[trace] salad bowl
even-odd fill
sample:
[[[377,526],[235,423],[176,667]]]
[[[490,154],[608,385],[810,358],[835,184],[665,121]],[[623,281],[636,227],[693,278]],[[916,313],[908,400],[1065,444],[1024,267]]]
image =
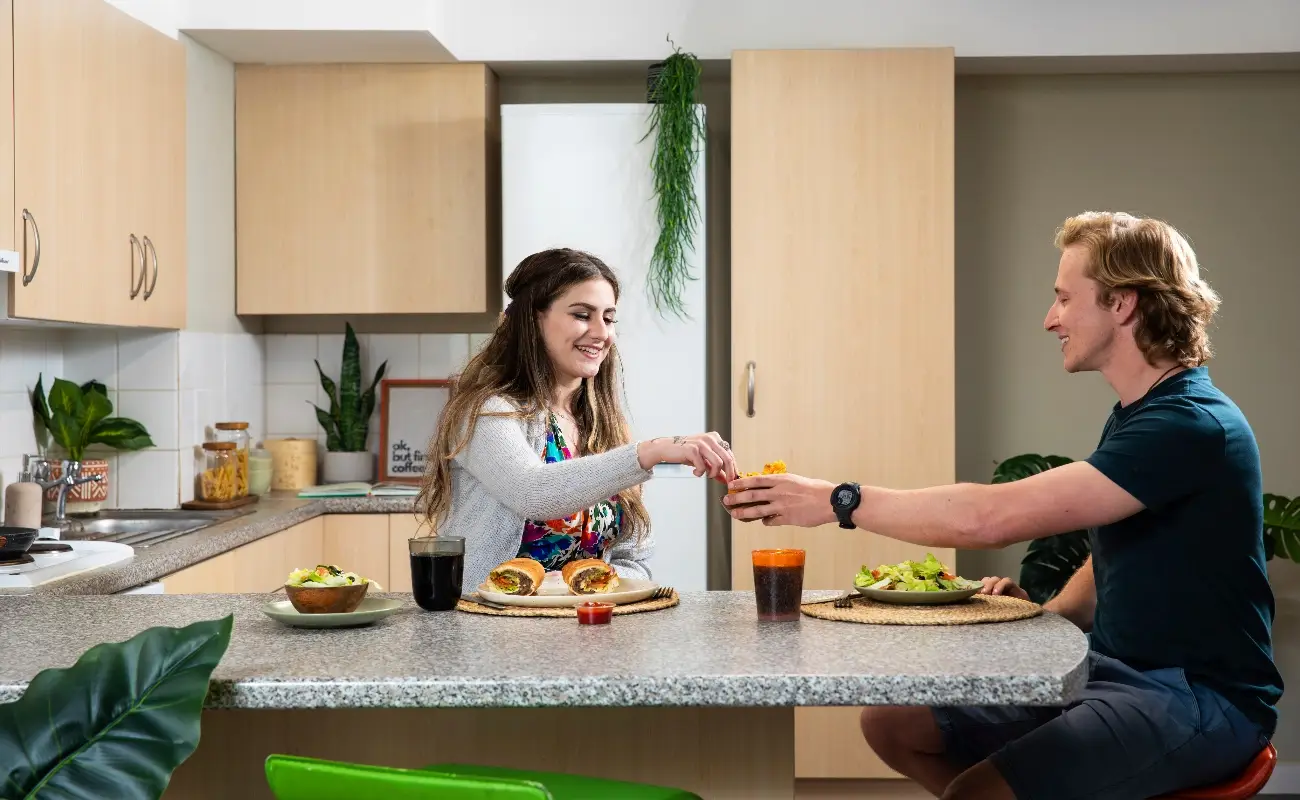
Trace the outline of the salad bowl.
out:
[[[289,600],[295,610],[303,614],[329,614],[350,613],[360,605],[372,581],[351,572],[346,572],[333,565],[318,565],[313,569],[301,569],[291,572],[284,586]]]
[[[892,565],[882,564],[873,570],[863,566],[854,579],[854,590],[860,595],[879,602],[901,605],[941,605],[965,601],[982,590],[982,583],[965,579],[954,574],[929,552],[924,561],[905,561]]]

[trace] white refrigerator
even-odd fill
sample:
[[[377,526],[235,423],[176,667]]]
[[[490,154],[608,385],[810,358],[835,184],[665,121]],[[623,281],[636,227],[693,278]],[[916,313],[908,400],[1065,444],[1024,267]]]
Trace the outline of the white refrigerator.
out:
[[[654,135],[648,136],[651,106],[647,104],[509,104],[501,106],[503,276],[507,276],[526,255],[551,247],[569,247],[593,252],[612,268],[622,284],[616,337],[624,366],[627,412],[635,438],[696,433],[706,430],[706,342],[704,197],[705,173],[703,142],[694,181],[702,213],[690,266],[694,280],[688,282],[683,297],[687,318],[660,315],[648,299],[645,281],[658,230],[651,167]],[[686,591],[707,589],[707,486],[686,469],[660,466],[643,490],[657,544],[650,565],[655,581]]]

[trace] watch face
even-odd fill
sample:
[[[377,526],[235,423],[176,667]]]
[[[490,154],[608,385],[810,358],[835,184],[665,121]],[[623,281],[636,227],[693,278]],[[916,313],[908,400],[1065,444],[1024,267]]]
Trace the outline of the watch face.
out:
[[[835,505],[842,508],[851,505],[853,501],[854,495],[851,489],[846,487],[838,490],[835,496]]]

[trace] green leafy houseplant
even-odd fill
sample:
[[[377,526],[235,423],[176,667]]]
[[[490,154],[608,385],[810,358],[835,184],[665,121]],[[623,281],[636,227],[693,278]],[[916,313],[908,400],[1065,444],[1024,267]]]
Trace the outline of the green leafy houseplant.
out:
[[[143,424],[131,419],[112,416],[113,407],[104,384],[92,380],[81,385],[62,379],[55,379],[46,398],[42,385],[43,375],[38,377],[31,399],[36,427],[41,439],[51,438],[67,455],[70,460],[83,461],[87,447],[94,444],[101,444],[120,450],[134,451],[155,445]]]
[[[197,622],[181,628],[152,627],[124,642],[100,644],[90,648],[70,668],[50,668],[38,673],[18,700],[0,705],[0,752],[6,755],[0,766],[0,798],[32,800],[43,797],[156,798],[162,795],[174,770],[193,753],[199,741],[201,711],[208,692],[210,676],[229,646],[234,616],[221,619]]]
[[[326,449],[333,452],[361,452],[366,450],[369,424],[376,403],[375,390],[386,370],[387,361],[380,365],[370,385],[364,392],[361,388],[361,369],[359,344],[352,326],[346,322],[346,326],[339,380],[337,384],[325,374],[318,361],[315,361],[322,386],[330,401],[328,412],[313,404],[318,421],[326,433]]]
[[[656,309],[683,317],[685,312],[681,296],[687,281],[692,280],[687,255],[693,251],[693,239],[701,221],[700,207],[694,188],[694,174],[706,133],[703,119],[695,107],[701,72],[698,58],[675,47],[674,53],[655,67],[657,71],[650,92],[652,105],[648,135],[656,134],[652,165],[659,232],[652,255],[646,288]]]
[[[1033,540],[1021,563],[1020,584],[1035,602],[1043,603],[1055,596],[1091,554],[1087,530],[1077,530]],[[1300,564],[1300,497],[1292,498],[1266,493],[1262,497],[1264,508],[1264,524],[1263,533],[1266,559],[1270,560],[1278,554]],[[1050,469],[1072,463],[1072,459],[1057,455],[1044,456],[1030,453],[1012,457],[996,465],[992,483],[1003,483],[1022,479]]]

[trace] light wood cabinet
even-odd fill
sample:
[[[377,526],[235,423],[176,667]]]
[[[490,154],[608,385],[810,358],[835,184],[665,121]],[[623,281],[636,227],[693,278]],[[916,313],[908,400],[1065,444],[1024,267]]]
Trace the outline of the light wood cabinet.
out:
[[[243,593],[271,592],[278,589],[292,570],[323,564],[334,564],[376,581],[387,592],[410,592],[411,586],[407,539],[420,534],[421,524],[413,514],[338,514],[318,517],[186,568],[162,578],[166,594]]]
[[[285,578],[293,569],[313,566],[321,562],[325,541],[325,517],[318,517],[250,543],[162,578],[164,593],[169,594],[247,593],[270,593],[283,586]]]
[[[499,110],[496,75],[481,64],[328,64],[324,65],[238,65],[236,72],[237,313],[242,314],[348,314],[484,312],[499,308]]]
[[[12,102],[0,103],[0,250],[10,252],[0,255],[5,261],[4,268],[17,268],[22,256],[21,247],[15,224],[14,197],[13,191],[15,162],[14,149],[13,111]],[[0,0],[0,97],[7,91],[12,101],[13,73],[13,9],[12,0]],[[9,280],[7,273],[0,273],[0,280]]]
[[[377,582],[385,591],[390,590],[390,548],[389,521],[387,515],[371,514],[346,514],[325,516],[323,556],[319,563],[333,564]]]
[[[732,54],[732,444],[746,470],[780,457],[794,473],[904,489],[955,481],[954,226],[954,55],[948,48],[880,51],[775,51]],[[733,589],[753,588],[750,550],[763,547],[801,547],[807,551],[805,588],[847,588],[860,566],[923,557],[926,550],[858,530],[773,528],[735,522],[732,531]],[[797,709],[796,714],[796,775],[801,778],[845,778],[893,776],[861,740],[856,709]],[[952,549],[931,548],[937,557],[952,565]]]
[[[396,592],[412,592],[412,583],[408,539],[420,536],[430,535],[427,525],[413,513],[393,514],[388,516],[390,541],[389,590]]]
[[[182,327],[184,323],[184,61],[183,46],[102,0],[12,0],[12,29],[6,39],[13,49],[8,82],[0,71],[0,88],[12,94],[12,149],[0,153],[11,164],[0,170],[0,181],[12,171],[12,203],[9,219],[14,220],[12,240],[21,257],[21,273],[10,276],[9,311],[11,317],[132,326]],[[160,269],[167,265],[146,302],[146,270],[153,267],[142,238],[146,236],[160,239]]]

